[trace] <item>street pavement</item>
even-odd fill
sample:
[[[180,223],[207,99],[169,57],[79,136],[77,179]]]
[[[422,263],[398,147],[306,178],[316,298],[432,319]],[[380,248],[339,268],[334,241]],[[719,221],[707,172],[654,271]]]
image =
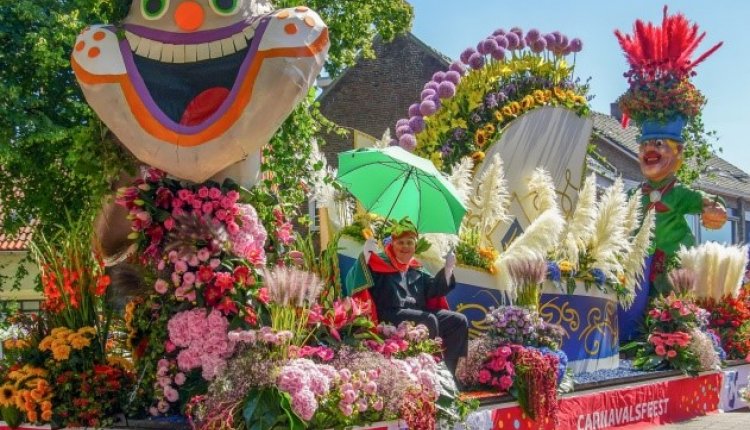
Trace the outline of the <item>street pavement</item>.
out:
[[[750,430],[750,409],[744,408],[739,410],[723,413],[717,413],[692,419],[678,423],[661,426],[654,428],[669,430]]]

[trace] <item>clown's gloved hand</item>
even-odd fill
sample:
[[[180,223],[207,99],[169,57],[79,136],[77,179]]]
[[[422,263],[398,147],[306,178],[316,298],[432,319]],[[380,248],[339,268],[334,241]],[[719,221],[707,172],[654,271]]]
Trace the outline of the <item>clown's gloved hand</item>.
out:
[[[454,270],[456,266],[457,260],[452,248],[446,255],[445,258],[444,272],[447,282],[450,282]]]
[[[370,238],[365,241],[363,248],[363,253],[366,263],[368,263],[372,253],[377,253],[379,249],[377,242],[374,238]]]

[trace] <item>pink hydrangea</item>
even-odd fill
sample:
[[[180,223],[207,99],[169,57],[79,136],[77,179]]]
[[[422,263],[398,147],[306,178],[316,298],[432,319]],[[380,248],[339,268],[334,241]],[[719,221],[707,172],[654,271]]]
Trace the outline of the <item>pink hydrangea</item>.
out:
[[[177,347],[182,348],[177,357],[177,364],[181,371],[188,371],[198,368],[202,368],[202,375],[204,379],[211,380],[224,369],[228,357],[234,352],[235,342],[230,339],[228,335],[229,324],[225,317],[216,309],[207,314],[206,309],[199,308],[178,313],[171,318],[168,323],[169,341]]]

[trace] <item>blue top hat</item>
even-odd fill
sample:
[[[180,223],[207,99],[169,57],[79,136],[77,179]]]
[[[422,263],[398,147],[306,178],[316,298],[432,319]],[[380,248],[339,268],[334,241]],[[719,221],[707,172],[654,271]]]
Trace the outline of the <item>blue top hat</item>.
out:
[[[670,139],[681,143],[683,142],[682,131],[687,121],[685,117],[681,116],[677,116],[677,117],[668,122],[650,121],[644,121],[641,126],[641,134],[638,139],[639,144],[648,140],[661,139]]]

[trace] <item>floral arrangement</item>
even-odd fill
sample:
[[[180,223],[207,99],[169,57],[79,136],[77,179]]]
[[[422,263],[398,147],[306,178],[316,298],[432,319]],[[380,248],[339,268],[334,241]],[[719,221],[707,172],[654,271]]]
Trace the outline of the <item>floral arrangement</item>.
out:
[[[705,103],[705,98],[689,79],[696,74],[695,67],[716,51],[723,43],[718,43],[694,60],[691,57],[706,34],[700,33],[697,24],[692,24],[681,14],[669,15],[665,5],[661,27],[637,19],[632,35],[627,35],[617,30],[615,34],[631,68],[625,74],[630,88],[618,99],[618,103],[624,114],[640,124],[647,121],[669,122],[679,117],[691,118],[699,114]]]
[[[501,136],[503,127],[525,112],[541,106],[565,106],[583,115],[589,111],[586,97],[587,87],[573,79],[573,66],[566,61],[566,56],[580,52],[583,43],[578,39],[570,39],[559,32],[543,34],[534,28],[524,33],[518,26],[509,30],[499,29],[477,44],[476,48],[467,48],[447,71],[436,72],[421,92],[421,101],[409,106],[408,117],[396,122],[396,136],[400,146],[431,160],[440,169],[451,171],[456,163],[465,156],[470,156],[480,162],[486,149]]]
[[[654,299],[645,320],[646,340],[633,342],[623,347],[621,351],[636,350],[634,367],[645,370],[660,370],[670,368],[677,369],[689,374],[696,374],[700,371],[719,369],[724,355],[717,336],[706,329],[709,315],[707,311],[697,306],[689,295],[678,295],[673,292],[667,296]]]
[[[606,190],[597,203],[595,179],[592,174],[585,181],[580,191],[577,205],[570,220],[566,223],[559,243],[549,255],[547,278],[562,290],[571,293],[577,288],[577,283],[582,283],[586,289],[594,287],[601,290],[616,293],[621,303],[626,305],[632,301],[635,286],[643,274],[645,257],[648,253],[654,225],[654,214],[650,210],[642,219],[640,209],[640,193],[638,189],[628,197],[624,191],[622,182],[618,180]]]
[[[38,424],[50,424],[54,427],[87,427],[100,428],[112,423],[115,415],[122,411],[123,393],[129,391],[134,379],[128,362],[113,355],[109,333],[111,313],[105,301],[109,278],[104,272],[101,258],[90,247],[92,236],[90,219],[82,218],[68,230],[60,230],[51,240],[41,234],[35,235],[31,250],[41,270],[41,281],[45,296],[41,312],[37,315],[15,317],[13,322],[18,328],[18,338],[5,339],[5,351],[0,368],[0,408],[3,420],[11,427],[17,427],[23,422]]]
[[[557,393],[559,387],[570,387],[570,375],[566,372],[567,356],[560,349],[564,332],[560,326],[546,323],[535,310],[514,306],[506,306],[490,310],[484,322],[489,325],[488,331],[479,338],[470,340],[468,356],[460,361],[456,373],[457,378],[465,387],[487,388],[500,392],[509,393],[516,397],[524,410],[530,417],[538,419],[550,418],[554,420],[557,409]]]
[[[744,359],[750,361],[750,295],[746,286],[737,296],[727,295],[718,300],[711,298],[699,300],[699,304],[709,312],[709,318],[708,327],[715,331],[721,340],[721,344],[729,359]]]

